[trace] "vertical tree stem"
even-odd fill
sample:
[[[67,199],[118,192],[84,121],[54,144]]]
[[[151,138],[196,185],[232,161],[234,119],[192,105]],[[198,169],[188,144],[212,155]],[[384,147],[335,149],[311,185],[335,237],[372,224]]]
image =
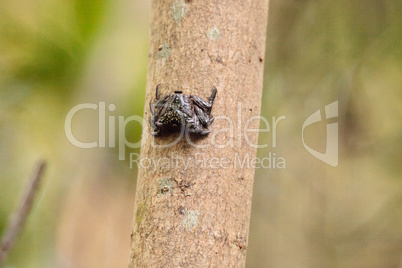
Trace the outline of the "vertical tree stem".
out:
[[[185,94],[193,94],[207,100],[214,86],[219,90],[211,113],[217,118],[210,128],[210,134],[204,138],[191,137],[191,143],[184,137],[177,143],[166,148],[156,147],[172,143],[178,135],[151,137],[148,123],[143,126],[141,156],[135,204],[129,267],[245,267],[254,174],[253,159],[256,155],[258,132],[249,130],[258,128],[261,101],[268,6],[268,0],[244,0],[222,1],[177,0],[173,1],[152,1],[149,60],[146,95],[146,103],[155,98],[155,88],[159,83],[161,96],[180,89]],[[150,113],[147,105],[143,116],[148,120]]]

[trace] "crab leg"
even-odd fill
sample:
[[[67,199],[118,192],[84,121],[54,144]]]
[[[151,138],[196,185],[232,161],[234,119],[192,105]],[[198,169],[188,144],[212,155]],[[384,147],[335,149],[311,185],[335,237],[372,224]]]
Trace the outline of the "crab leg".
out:
[[[210,115],[212,106],[217,93],[217,89],[214,87],[213,87],[214,89],[209,99],[209,102],[208,102],[197,96],[192,96],[195,106],[196,105],[203,110],[204,110],[207,115]]]
[[[152,101],[149,102],[150,110],[153,117],[155,114],[154,108],[152,103],[150,102]]]
[[[212,107],[212,105],[217,93],[217,90],[215,86],[213,86],[213,90],[214,89],[209,99],[209,103],[211,104]]]
[[[194,123],[192,124],[193,128],[188,128],[188,130],[190,133],[194,133],[200,135],[206,135],[210,132],[209,130],[204,128],[200,125],[200,121],[196,115],[195,117],[194,115],[193,120]]]
[[[159,88],[160,84],[158,84],[156,88],[156,97],[155,95],[156,100],[159,100]]]

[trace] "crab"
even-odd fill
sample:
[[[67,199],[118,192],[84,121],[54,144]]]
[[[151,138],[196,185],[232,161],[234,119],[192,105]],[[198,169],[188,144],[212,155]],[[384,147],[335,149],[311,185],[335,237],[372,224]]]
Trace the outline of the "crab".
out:
[[[213,103],[218,90],[214,87],[211,95],[207,102],[198,96],[185,94],[181,91],[176,91],[172,94],[168,94],[160,98],[159,91],[159,84],[156,88],[155,102],[153,104],[150,100],[149,106],[150,105],[151,114],[149,121],[152,129],[151,133],[154,137],[166,130],[176,130],[178,129],[186,131],[188,133],[194,133],[200,135],[206,135],[209,133],[208,126],[214,121],[214,117],[211,114]]]

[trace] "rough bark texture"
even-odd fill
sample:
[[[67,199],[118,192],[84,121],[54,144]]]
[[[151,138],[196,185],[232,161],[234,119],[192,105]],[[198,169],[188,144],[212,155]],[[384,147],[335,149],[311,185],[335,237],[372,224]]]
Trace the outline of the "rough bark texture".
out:
[[[135,204],[130,260],[129,267],[245,267],[254,173],[252,162],[257,150],[248,143],[257,144],[258,133],[244,130],[258,128],[259,120],[246,121],[260,113],[268,5],[268,0],[204,1],[199,0],[163,1],[152,2],[149,60],[146,95],[146,103],[154,99],[156,86],[160,84],[161,96],[180,89],[185,94],[193,94],[208,100],[214,86],[219,90],[211,113],[216,118],[210,127],[211,133],[203,138],[191,137],[192,145],[183,137],[180,142],[167,148],[156,148],[156,145],[168,144],[177,138],[175,134],[161,137],[151,137],[148,123],[143,125],[141,156]],[[147,105],[143,117],[148,120],[150,111]]]

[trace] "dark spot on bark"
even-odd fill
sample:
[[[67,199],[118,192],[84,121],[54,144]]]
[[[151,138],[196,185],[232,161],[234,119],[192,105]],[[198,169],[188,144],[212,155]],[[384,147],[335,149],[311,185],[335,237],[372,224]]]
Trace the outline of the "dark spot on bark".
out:
[[[249,111],[252,112],[252,109],[250,107]]]
[[[239,177],[239,180],[243,181],[244,179],[244,177]]]
[[[164,186],[161,190],[162,193],[165,193],[169,191],[169,188],[166,186]]]
[[[188,189],[196,183],[187,182],[189,181],[181,180],[183,181],[181,181],[177,184],[179,188],[180,188],[182,192],[186,192],[187,188]]]
[[[235,239],[234,244],[241,250],[246,249],[246,243],[245,239],[241,236],[236,236]]]
[[[184,215],[186,210],[185,209],[183,206],[179,206],[177,210],[180,215]]]
[[[263,62],[263,58],[264,59],[261,55],[259,58],[260,63],[261,62]]]
[[[209,55],[211,54],[207,54],[209,57],[211,62],[214,63],[214,62],[225,65],[226,66],[225,62],[224,62],[220,56],[218,56],[215,58],[216,57]]]

